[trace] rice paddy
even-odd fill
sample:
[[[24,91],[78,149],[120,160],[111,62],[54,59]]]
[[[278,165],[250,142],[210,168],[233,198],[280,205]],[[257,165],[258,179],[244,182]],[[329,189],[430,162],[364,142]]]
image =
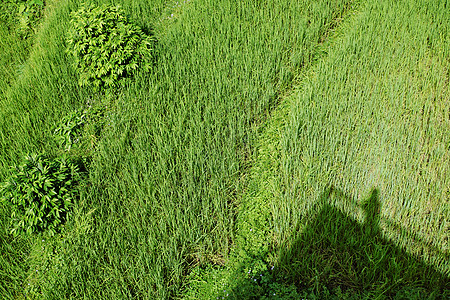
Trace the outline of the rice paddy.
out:
[[[65,49],[71,14],[80,7],[80,0],[55,0],[46,2],[44,13],[32,39],[22,39],[5,26],[11,21],[2,17],[0,88],[0,183],[6,179],[12,166],[28,153],[44,152],[54,156],[59,151],[52,130],[61,118],[77,109],[93,105],[105,107],[102,133],[91,137],[93,144],[80,194],[62,232],[54,236],[41,234],[13,237],[7,233],[11,207],[0,201],[0,293],[6,299],[215,299],[219,297],[238,299],[334,299],[443,299],[450,296],[449,236],[450,232],[450,72],[450,13],[448,1],[327,1],[234,1],[230,0],[148,1],[89,1],[96,5],[120,3],[130,21],[156,37],[154,66],[151,72],[138,71],[125,86],[99,92],[77,84],[79,75]]]

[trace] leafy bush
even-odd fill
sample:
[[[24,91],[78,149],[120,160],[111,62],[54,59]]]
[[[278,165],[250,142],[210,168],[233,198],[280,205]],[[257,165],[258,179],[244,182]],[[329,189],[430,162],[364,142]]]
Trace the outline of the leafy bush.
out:
[[[152,50],[152,46],[153,38],[145,35],[139,27],[129,23],[124,15],[124,11],[118,6],[104,6],[100,7],[90,6],[83,4],[79,10],[72,13],[71,28],[67,40],[68,46],[67,51],[75,57],[74,65],[78,70],[80,74],[79,84],[83,86],[92,84],[95,88],[112,87],[117,85],[119,80],[124,78],[139,68],[143,68],[147,71],[151,70]]]
[[[4,27],[10,30],[10,29],[15,27],[17,22],[16,18],[15,20],[15,15],[18,9],[17,5],[14,0],[7,0],[9,1],[4,1],[0,3],[0,21]]]
[[[77,110],[66,116],[62,119],[60,124],[54,130],[54,135],[61,149],[68,151],[71,149],[72,145],[77,144],[80,140],[81,132],[83,128],[86,123],[86,111],[82,110]]]
[[[80,177],[79,168],[65,157],[59,157],[51,159],[43,155],[31,155],[26,157],[23,164],[18,167],[13,168],[13,173],[0,190],[1,200],[12,205],[12,226],[11,233],[17,235],[22,232],[29,234],[40,231],[48,230],[51,235],[55,234],[64,222],[76,195],[74,191],[77,183]]]

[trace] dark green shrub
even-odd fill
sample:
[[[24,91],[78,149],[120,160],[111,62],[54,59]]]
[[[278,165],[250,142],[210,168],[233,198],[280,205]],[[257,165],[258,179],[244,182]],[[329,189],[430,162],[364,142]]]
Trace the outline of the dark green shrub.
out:
[[[43,155],[31,155],[26,157],[22,165],[18,167],[13,168],[13,173],[0,189],[1,200],[12,205],[12,226],[11,233],[15,235],[22,233],[30,234],[34,232],[48,230],[51,235],[59,231],[60,227],[64,222],[76,196],[75,188],[80,178],[79,168],[73,163],[65,157],[59,157],[51,159]]]
[[[78,70],[80,75],[79,82],[80,86],[92,85],[96,88],[109,87],[117,86],[119,80],[128,76],[139,68],[142,68],[147,71],[151,70],[152,52],[152,46],[153,38],[144,34],[140,28],[132,24],[128,23],[123,10],[118,6],[106,6],[96,7],[83,4],[79,10],[72,13],[71,28],[69,32],[67,40],[68,46],[67,51],[74,56],[75,60],[74,65]]]

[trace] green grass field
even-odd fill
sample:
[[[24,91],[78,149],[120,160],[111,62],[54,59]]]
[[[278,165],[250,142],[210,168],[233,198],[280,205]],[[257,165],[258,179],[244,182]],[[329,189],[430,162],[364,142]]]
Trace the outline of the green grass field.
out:
[[[11,167],[29,153],[59,154],[51,128],[64,116],[93,102],[106,107],[102,132],[91,138],[95,143],[77,201],[61,233],[51,237],[43,233],[13,237],[7,232],[12,207],[0,201],[0,294],[6,299],[221,299],[444,299],[450,296],[450,3],[446,0],[357,1],[341,0],[264,1],[199,0],[179,1],[89,1],[94,4],[121,4],[130,21],[156,37],[154,66],[151,72],[138,71],[126,85],[105,92],[78,86],[78,74],[65,47],[71,12],[80,8],[81,0],[46,0],[41,19],[35,23],[30,37],[23,38],[14,30],[15,14],[1,14],[0,44],[0,182],[7,179]],[[27,1],[13,0],[0,4],[1,12]]]

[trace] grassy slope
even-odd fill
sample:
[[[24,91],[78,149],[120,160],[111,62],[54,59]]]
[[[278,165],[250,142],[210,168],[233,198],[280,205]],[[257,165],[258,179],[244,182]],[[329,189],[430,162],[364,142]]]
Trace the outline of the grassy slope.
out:
[[[299,3],[264,1],[192,1],[179,7],[165,6],[163,1],[123,1],[123,5],[132,20],[147,29],[153,27],[160,42],[157,46],[158,58],[154,74],[137,74],[135,83],[124,90],[116,91],[108,98],[115,111],[109,115],[110,125],[105,131],[90,171],[90,183],[86,187],[66,233],[58,239],[44,241],[37,237],[26,250],[30,253],[25,263],[16,264],[10,259],[11,266],[18,266],[23,270],[16,274],[6,268],[3,284],[9,297],[26,292],[52,298],[86,297],[91,298],[141,297],[164,298],[177,292],[190,263],[206,261],[224,262],[232,239],[234,198],[244,160],[248,155],[253,130],[251,125],[275,104],[278,91],[289,83],[298,68],[310,63],[314,46],[345,8],[346,1],[307,1]],[[76,9],[76,1],[56,1],[40,32],[23,74],[8,91],[0,110],[0,177],[6,176],[8,167],[24,154],[33,151],[55,152],[49,129],[63,115],[92,99],[99,101],[102,96],[76,87],[76,75],[64,50],[64,38],[70,10]],[[13,257],[25,255],[17,249],[12,247],[9,254]],[[6,245],[11,247],[12,241],[3,236]]]
[[[347,38],[329,56],[329,60],[319,64],[312,78],[305,83],[292,110],[286,133],[282,140],[282,169],[287,187],[286,197],[293,209],[303,201],[312,201],[325,190],[326,186],[332,185],[360,203],[375,189],[379,190],[382,208],[381,217],[401,224],[410,231],[424,238],[426,242],[448,253],[449,222],[450,152],[449,146],[450,126],[448,115],[450,100],[448,85],[449,66],[449,14],[445,7],[446,1],[416,3],[411,1],[378,3],[367,8],[368,12],[362,15],[360,23],[347,34]],[[292,222],[277,222],[284,232],[295,222],[295,214]],[[448,274],[450,270],[447,262],[441,269]],[[395,238],[388,228],[384,228],[388,237]],[[414,246],[402,245],[415,253]]]
[[[17,75],[21,71],[21,67],[28,56],[31,43],[32,43],[32,39],[21,39],[15,27],[17,22],[15,18],[15,5],[8,3],[4,3],[0,8],[0,53],[2,53],[0,57],[0,101],[3,101],[6,92],[9,86],[14,80]]]
[[[5,106],[8,106],[8,91],[18,77],[22,76],[24,67],[34,40],[32,36],[24,40],[18,32],[17,27],[18,20],[17,19],[18,7],[12,2],[3,2],[0,7],[0,107],[0,111],[4,111]],[[29,239],[13,238],[7,235],[5,226],[9,222],[8,217],[9,213],[4,206],[0,204],[0,274],[0,295],[11,296],[11,291],[20,290],[24,280],[23,275],[27,270],[25,260],[29,253],[30,249]],[[2,113],[2,118],[6,115]]]
[[[55,240],[14,241],[3,235],[1,287],[5,297],[16,297],[24,291],[52,298],[86,297],[91,298],[155,297],[164,298],[177,292],[190,264],[207,261],[223,265],[233,236],[233,214],[235,194],[241,190],[239,180],[254,134],[251,126],[273,107],[278,94],[302,65],[309,65],[316,44],[343,9],[342,2],[336,8],[325,1],[313,1],[300,4],[245,1],[224,1],[192,1],[181,7],[165,6],[163,2],[127,1],[122,2],[133,21],[146,28],[152,23],[160,42],[157,50],[160,54],[155,74],[139,74],[134,85],[116,93],[110,99],[116,110],[110,115],[111,125],[105,132],[91,169],[90,182],[64,235]],[[390,135],[404,132],[420,141],[420,135],[430,137],[421,149],[431,155],[418,182],[428,187],[426,179],[448,186],[444,172],[448,172],[448,147],[448,126],[430,126],[426,131],[417,111],[422,107],[428,108],[429,122],[447,122],[444,115],[439,115],[448,105],[448,56],[448,17],[445,10],[426,2],[421,6],[370,4],[345,37],[315,69],[296,95],[290,121],[283,132],[283,116],[277,119],[260,142],[268,158],[255,173],[244,208],[251,206],[252,197],[262,188],[268,191],[261,211],[272,210],[268,215],[247,216],[262,223],[239,224],[239,239],[249,238],[251,247],[262,245],[254,233],[259,228],[264,233],[271,229],[275,244],[290,250],[269,259],[289,282],[302,286],[326,284],[326,274],[316,274],[322,256],[308,256],[319,261],[301,259],[305,243],[335,235],[340,229],[329,229],[334,222],[319,222],[299,235],[291,230],[305,228],[303,213],[331,184],[350,196],[351,206],[335,193],[330,211],[322,211],[319,220],[339,220],[356,238],[355,246],[364,245],[372,237],[357,233],[366,228],[347,219],[348,215],[364,221],[359,203],[378,187],[383,220],[395,220],[423,241],[423,249],[438,249],[436,258],[449,252],[444,228],[448,222],[448,190],[438,188],[410,190],[411,172],[398,167],[399,173],[392,174],[389,161],[396,161],[397,166],[419,165],[392,141],[397,140],[414,148],[414,139],[401,140]],[[48,17],[22,76],[9,91],[0,111],[0,177],[7,175],[6,167],[26,152],[39,150],[54,151],[48,130],[58,118],[92,98],[102,97],[76,87],[76,75],[63,51],[68,12],[77,6],[72,1],[59,1],[56,10]],[[398,239],[386,223],[372,245],[383,250],[368,253],[379,255],[386,251],[398,251],[395,260],[405,254],[396,245],[408,241],[409,235]],[[402,199],[398,192],[406,193],[404,199],[414,199],[414,193],[426,193],[431,202],[429,217],[420,209],[424,202],[406,201],[404,206],[388,199]],[[327,284],[358,282],[358,278],[349,280],[357,270],[347,266],[331,274],[342,279]],[[398,110],[386,104],[395,103],[404,98],[408,126],[400,127]],[[379,295],[386,292],[385,282],[373,282],[360,276],[368,289]],[[358,139],[366,141],[368,151],[339,152],[345,140],[347,146],[362,145]],[[442,277],[411,257],[414,266],[406,271],[427,270],[435,279]],[[345,127],[360,128],[357,136],[340,134]],[[445,271],[446,265],[428,254],[430,263]],[[281,129],[282,144],[274,145],[272,136]],[[357,118],[362,114],[351,109],[359,108],[366,114],[374,113],[377,118]],[[342,252],[341,243],[318,247]],[[366,172],[367,161],[378,166],[375,173]],[[420,278],[412,283],[428,289],[427,280]],[[371,99],[369,110],[357,100]],[[377,134],[365,136],[366,128],[377,129]],[[397,288],[391,277],[387,276],[387,287]],[[426,95],[436,95],[442,102],[429,100]],[[302,128],[306,119],[316,125]],[[6,226],[6,212],[2,213],[2,227]],[[309,268],[288,269],[295,264]],[[411,253],[420,247],[406,247]],[[434,199],[444,199],[439,207]],[[407,212],[417,217],[405,219]],[[345,214],[334,211],[337,205]],[[402,266],[393,269],[402,273]],[[371,174],[372,181],[363,179]],[[349,253],[360,259],[357,252]],[[233,288],[239,294],[239,285]],[[369,271],[379,272],[372,266]]]
[[[261,248],[264,255],[262,263],[276,266],[271,278],[320,292],[321,286],[340,287],[371,298],[397,295],[409,298],[437,297],[449,291],[449,183],[448,171],[450,158],[448,109],[450,100],[448,87],[449,69],[449,18],[447,1],[397,2],[370,3],[348,24],[339,30],[341,37],[327,49],[328,56],[304,76],[298,90],[275,114],[259,141],[260,146],[239,222],[242,257],[251,260],[244,263],[244,268],[261,263]],[[369,197],[375,206],[381,206],[379,214],[367,215],[364,204]],[[258,281],[259,286],[270,288]]]

